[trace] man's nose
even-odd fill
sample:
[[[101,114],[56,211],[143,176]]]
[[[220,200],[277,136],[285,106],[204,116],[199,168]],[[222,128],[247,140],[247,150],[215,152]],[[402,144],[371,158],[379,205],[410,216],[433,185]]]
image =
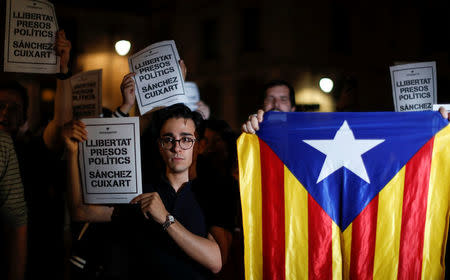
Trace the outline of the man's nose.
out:
[[[281,101],[278,99],[274,99],[273,103],[274,107],[278,109],[279,107],[280,109]]]
[[[181,146],[180,141],[175,141],[172,148],[175,152],[177,152],[182,150]]]

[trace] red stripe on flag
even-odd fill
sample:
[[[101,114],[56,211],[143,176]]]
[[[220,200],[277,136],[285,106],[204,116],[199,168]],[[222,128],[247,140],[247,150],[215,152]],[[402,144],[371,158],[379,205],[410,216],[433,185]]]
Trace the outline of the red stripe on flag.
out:
[[[263,250],[263,279],[285,279],[285,228],[284,183],[284,165],[278,157],[264,142],[260,140],[261,173],[262,179],[262,228]]]
[[[430,173],[434,136],[415,154],[407,164],[405,170],[405,178],[400,241],[399,269],[398,274],[398,279],[421,279],[423,251],[424,233],[425,228],[427,204]]]
[[[308,193],[308,269],[309,279],[332,279],[332,220],[318,203]]]
[[[352,223],[352,238],[350,264],[350,279],[373,279],[373,272],[377,223],[378,203],[378,194],[372,200],[355,219]]]

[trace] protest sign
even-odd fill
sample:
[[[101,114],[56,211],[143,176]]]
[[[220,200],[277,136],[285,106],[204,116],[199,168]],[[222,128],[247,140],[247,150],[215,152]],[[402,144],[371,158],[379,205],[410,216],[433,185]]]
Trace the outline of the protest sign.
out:
[[[70,80],[71,84],[73,104],[73,118],[77,119],[95,117],[99,117],[102,112],[102,71],[100,68],[99,70],[95,70],[83,72],[73,76]]]
[[[185,81],[185,86],[186,96],[187,100],[185,105],[189,107],[192,111],[195,111],[197,108],[197,102],[201,101],[200,100],[200,96],[198,87],[196,83],[191,81]]]
[[[58,26],[53,4],[48,1],[30,0],[6,0],[6,7],[5,41],[4,48],[4,72],[11,72],[34,73],[59,73],[59,57],[57,57],[53,46],[55,41]]]
[[[433,104],[433,111],[438,111],[440,107],[444,107],[449,113],[450,111],[450,104]]]
[[[86,129],[88,133],[88,139],[79,145],[79,163],[82,182],[82,188],[85,203],[94,204],[108,204],[129,203],[131,199],[142,193],[142,189],[139,132],[139,118],[135,117],[129,117],[127,118],[94,118],[81,120],[86,124]]]
[[[133,55],[129,59],[129,63],[130,71],[136,73],[134,78],[136,86],[136,97],[141,116],[156,107],[167,106],[177,103],[186,103],[184,82],[180,66],[178,62],[180,58],[174,41],[164,41],[153,44]]]
[[[437,101],[436,78],[436,62],[424,62],[422,63],[415,63],[399,65],[390,67],[394,103],[395,107],[395,111],[399,112],[412,111],[421,111],[432,110],[432,105]]]

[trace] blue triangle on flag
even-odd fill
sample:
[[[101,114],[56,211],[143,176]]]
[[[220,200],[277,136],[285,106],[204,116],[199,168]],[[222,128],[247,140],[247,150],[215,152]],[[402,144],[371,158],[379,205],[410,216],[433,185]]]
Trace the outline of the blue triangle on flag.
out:
[[[310,194],[344,232],[347,227],[420,148],[449,123],[437,112],[401,112],[333,113],[293,113],[269,112],[264,115],[264,120],[257,135],[270,147]],[[353,168],[355,159],[350,162],[345,159],[346,165],[342,166],[326,163],[331,167],[322,172],[327,156],[321,147],[330,141],[323,141],[307,142],[313,140],[331,140],[338,138],[337,134],[346,122],[357,143],[370,143],[370,149],[360,155],[363,163],[363,168]],[[339,146],[327,146],[328,153],[333,154]],[[350,155],[360,147],[356,145],[350,148]],[[367,140],[382,139],[378,144],[372,147],[376,143]],[[338,151],[342,156],[346,151]],[[368,177],[364,176],[364,169]]]

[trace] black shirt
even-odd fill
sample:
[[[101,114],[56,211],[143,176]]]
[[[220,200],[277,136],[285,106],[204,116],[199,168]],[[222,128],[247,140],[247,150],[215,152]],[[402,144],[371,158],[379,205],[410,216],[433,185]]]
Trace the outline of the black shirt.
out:
[[[113,217],[115,241],[116,254],[121,261],[120,277],[114,277],[120,279],[137,279],[144,275],[146,279],[209,279],[212,275],[208,270],[187,255],[162,228],[163,227],[152,219],[146,219],[140,209],[140,205],[124,205],[116,208]],[[158,183],[143,186],[143,193],[157,192],[169,213],[188,230],[192,233],[206,238],[208,233],[204,215],[191,189],[191,185],[188,181],[177,193],[166,179],[161,179]]]

